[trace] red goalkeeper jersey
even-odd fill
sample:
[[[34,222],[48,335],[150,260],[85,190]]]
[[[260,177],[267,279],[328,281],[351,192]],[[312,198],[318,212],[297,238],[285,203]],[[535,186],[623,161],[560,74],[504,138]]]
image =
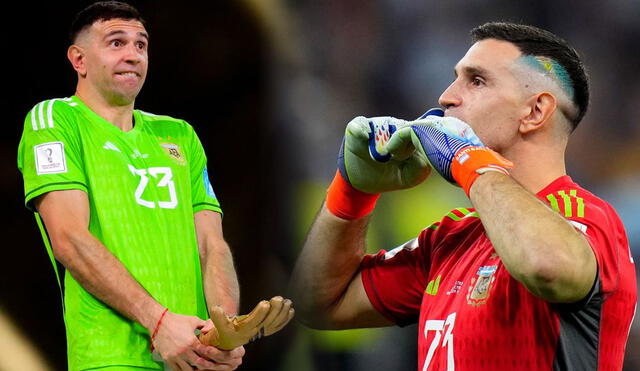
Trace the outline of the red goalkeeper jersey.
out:
[[[545,301],[533,295],[509,274],[493,247],[476,212],[471,209],[455,209],[441,220],[422,231],[419,237],[391,251],[366,256],[361,267],[363,284],[373,306],[388,319],[401,326],[419,321],[419,371],[516,370],[622,370],[625,346],[637,301],[635,269],[622,223],[612,207],[576,184],[567,176],[562,176],[538,193],[538,197],[563,216],[586,236],[597,258],[598,272],[593,288],[582,301],[571,304],[556,304]]]

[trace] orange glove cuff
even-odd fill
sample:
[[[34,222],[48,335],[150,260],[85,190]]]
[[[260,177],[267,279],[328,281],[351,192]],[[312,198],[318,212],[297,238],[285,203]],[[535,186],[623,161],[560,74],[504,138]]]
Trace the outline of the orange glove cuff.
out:
[[[451,169],[453,177],[456,181],[463,189],[468,197],[471,186],[480,175],[487,171],[497,171],[509,175],[507,169],[515,167],[513,163],[506,159],[496,152],[486,147],[471,146],[464,148],[457,152],[452,163]]]
[[[329,211],[339,218],[350,220],[360,218],[367,215],[372,212],[380,195],[378,194],[371,194],[360,191],[356,189],[343,179],[339,170],[338,170],[327,192],[326,205]]]

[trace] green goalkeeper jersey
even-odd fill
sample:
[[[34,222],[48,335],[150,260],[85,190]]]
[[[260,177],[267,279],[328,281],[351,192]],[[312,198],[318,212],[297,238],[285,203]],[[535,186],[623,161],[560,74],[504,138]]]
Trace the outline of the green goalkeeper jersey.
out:
[[[209,180],[204,150],[192,127],[184,121],[134,110],[134,129],[124,132],[92,111],[77,96],[48,100],[38,104],[27,115],[18,152],[18,165],[24,177],[25,203],[32,211],[34,198],[51,191],[76,189],[86,192],[90,203],[90,232],[123,263],[135,279],[160,303],[173,312],[207,318],[194,219],[194,213],[204,209],[222,212]],[[67,329],[69,369],[74,370],[111,365],[125,365],[160,368],[160,364],[153,361],[149,351],[149,333],[144,327],[124,317],[88,292],[67,272],[64,278],[65,321]]]

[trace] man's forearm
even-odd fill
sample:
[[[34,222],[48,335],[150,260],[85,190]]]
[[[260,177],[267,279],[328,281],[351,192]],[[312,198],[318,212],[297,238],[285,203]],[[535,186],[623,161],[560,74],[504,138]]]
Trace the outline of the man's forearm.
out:
[[[330,213],[323,205],[312,226],[294,271],[292,279],[292,286],[296,307],[302,318],[324,321],[323,317],[344,293],[357,271],[365,253],[365,239],[368,217],[352,220],[343,220]]]
[[[219,240],[214,239],[203,242],[208,245],[206,249],[207,253],[202,258],[202,266],[205,295],[210,314],[214,306],[218,305],[222,307],[227,314],[234,315],[238,313],[239,307],[239,286],[231,252],[229,247],[223,239]]]
[[[136,321],[152,332],[164,308],[161,304],[155,301],[147,291],[140,285],[119,260],[88,231],[75,231],[66,236],[53,239],[53,247],[56,257],[83,288],[125,316]]]
[[[595,259],[586,239],[563,218],[526,190],[510,177],[496,172],[488,172],[478,178],[471,188],[470,197],[473,204],[479,214],[488,236],[505,266],[512,276],[523,284],[536,295],[551,301],[573,301],[582,298],[588,291],[595,276]]]

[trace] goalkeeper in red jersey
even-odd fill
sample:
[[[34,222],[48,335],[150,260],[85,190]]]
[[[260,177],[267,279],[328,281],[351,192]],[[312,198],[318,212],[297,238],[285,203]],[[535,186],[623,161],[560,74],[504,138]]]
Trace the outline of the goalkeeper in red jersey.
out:
[[[571,180],[566,173],[564,154],[568,139],[585,114],[589,99],[588,78],[577,52],[558,36],[535,27],[509,23],[486,23],[471,31],[473,45],[454,68],[455,79],[438,100],[445,110],[433,109],[418,120],[408,122],[388,117],[370,118],[358,117],[348,124],[338,159],[338,171],[322,207],[310,231],[292,280],[297,296],[298,313],[305,323],[320,330],[419,324],[419,370],[620,370],[637,299],[635,271],[623,225],[612,207]],[[473,209],[457,208],[412,239],[394,250],[366,256],[364,242],[369,216],[380,193],[413,187],[423,181],[433,168],[447,180],[462,187],[473,204]]]

